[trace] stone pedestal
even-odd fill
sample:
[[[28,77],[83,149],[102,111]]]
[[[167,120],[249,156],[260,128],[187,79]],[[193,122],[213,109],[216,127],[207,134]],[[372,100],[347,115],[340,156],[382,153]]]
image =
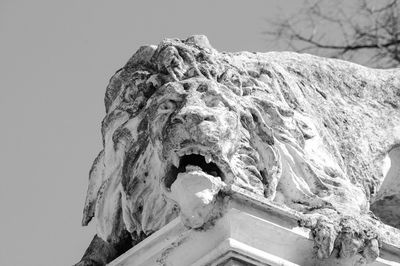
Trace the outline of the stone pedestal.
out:
[[[321,260],[317,259],[313,241],[310,230],[298,225],[298,218],[295,214],[271,205],[267,202],[251,197],[251,195],[238,193],[232,197],[227,197],[226,208],[224,215],[206,228],[195,230],[185,228],[179,217],[112,262],[110,266],[136,266],[169,265],[173,266],[202,265],[344,265],[364,265],[363,258],[359,255],[343,259],[338,259],[334,251],[330,259]],[[388,243],[383,243],[379,258],[370,265],[400,265],[400,248]]]

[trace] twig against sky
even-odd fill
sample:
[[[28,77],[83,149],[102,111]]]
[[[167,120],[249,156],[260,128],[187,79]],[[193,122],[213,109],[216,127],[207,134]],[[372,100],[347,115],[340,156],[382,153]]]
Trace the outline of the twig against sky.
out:
[[[400,0],[377,1],[359,0],[354,2],[317,0],[312,2],[306,1],[306,5],[295,15],[269,22],[270,30],[264,32],[278,47],[283,45],[292,50],[348,60],[374,67],[395,67],[400,65]]]

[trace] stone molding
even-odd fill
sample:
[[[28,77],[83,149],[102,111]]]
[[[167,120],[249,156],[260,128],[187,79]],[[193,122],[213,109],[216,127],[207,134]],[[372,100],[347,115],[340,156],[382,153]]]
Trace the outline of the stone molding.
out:
[[[207,229],[188,229],[181,221],[181,217],[177,218],[109,264],[111,266],[140,266],[165,265],[182,266],[191,265],[195,266],[206,265],[311,265],[365,265],[364,258],[359,254],[346,258],[337,259],[338,251],[334,250],[328,259],[317,259],[316,249],[311,230],[298,225],[301,214],[275,206],[267,201],[257,199],[256,195],[242,191],[238,188],[233,187],[232,190],[237,191],[228,200],[225,214]],[[369,265],[400,265],[400,242],[392,243],[387,240],[382,243],[379,257]],[[395,229],[390,234],[399,234],[399,230]],[[394,240],[398,236],[393,235]]]

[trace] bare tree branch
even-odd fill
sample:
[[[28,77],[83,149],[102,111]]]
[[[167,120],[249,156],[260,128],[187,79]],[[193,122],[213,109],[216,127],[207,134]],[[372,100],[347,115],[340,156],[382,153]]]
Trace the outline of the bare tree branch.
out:
[[[287,18],[280,18],[274,21],[270,21],[271,29],[267,32],[263,32],[274,42],[278,45],[284,43],[286,48],[300,52],[309,52],[321,55],[351,60],[371,66],[387,67],[400,66],[400,0],[384,0],[380,1],[366,0],[358,0],[350,5],[349,1],[340,1],[319,0],[311,2],[306,2],[305,6],[295,14]]]

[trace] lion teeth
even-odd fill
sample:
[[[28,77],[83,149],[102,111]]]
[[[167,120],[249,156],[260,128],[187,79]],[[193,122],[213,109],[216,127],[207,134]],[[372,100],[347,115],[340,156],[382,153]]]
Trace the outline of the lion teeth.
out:
[[[209,154],[205,156],[205,159],[206,163],[210,163],[211,161],[211,154],[210,156]]]
[[[173,154],[177,157],[175,158],[174,156],[173,161],[174,165],[179,163],[179,158],[185,155],[197,154],[202,155],[205,159],[206,163],[208,163],[212,162],[212,155],[206,151],[196,147],[192,147],[182,150],[176,151],[176,154]]]

